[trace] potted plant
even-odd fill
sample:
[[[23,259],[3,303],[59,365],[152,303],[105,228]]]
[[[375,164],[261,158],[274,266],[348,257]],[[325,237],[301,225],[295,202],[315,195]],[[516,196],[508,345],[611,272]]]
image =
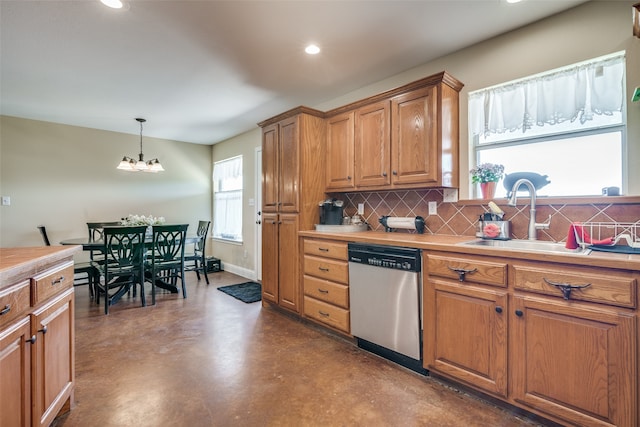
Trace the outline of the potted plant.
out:
[[[472,178],[472,183],[476,184],[480,184],[483,199],[493,199],[497,182],[503,178],[504,172],[504,166],[500,164],[486,163],[482,163],[471,169],[470,171]]]

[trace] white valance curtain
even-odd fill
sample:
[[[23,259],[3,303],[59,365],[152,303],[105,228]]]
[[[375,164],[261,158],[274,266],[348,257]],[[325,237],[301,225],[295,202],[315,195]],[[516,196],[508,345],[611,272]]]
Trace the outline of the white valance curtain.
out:
[[[474,136],[501,133],[519,130],[524,133],[534,125],[542,126],[546,124],[554,125],[569,120],[573,122],[577,119],[582,123],[592,120],[594,114],[609,114],[622,111],[624,91],[624,72],[625,62],[624,51],[615,54],[501,85],[469,93],[469,126]]]

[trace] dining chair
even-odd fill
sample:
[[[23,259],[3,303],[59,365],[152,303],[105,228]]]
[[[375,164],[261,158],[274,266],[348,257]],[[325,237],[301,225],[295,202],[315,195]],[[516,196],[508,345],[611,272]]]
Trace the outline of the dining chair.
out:
[[[112,221],[110,222],[87,222],[89,241],[95,242],[96,241],[104,240],[104,227],[113,226],[119,226],[122,224],[117,221]],[[102,250],[92,249],[89,252],[90,260],[98,262],[102,262],[104,259],[104,254]]]
[[[99,280],[99,270],[90,262],[74,262],[74,286],[89,285],[90,300],[94,298],[94,282]],[[46,229],[44,225],[37,226],[42,238],[45,246],[51,246]]]
[[[210,221],[199,221],[196,235],[200,239],[194,243],[193,249],[193,253],[185,254],[185,271],[196,271],[197,279],[200,280],[200,272],[204,275],[207,285],[210,283],[207,274],[207,268],[205,254],[206,241],[210,225]]]
[[[151,275],[147,274],[147,279],[150,279],[152,286],[152,304],[155,304],[157,282],[162,281],[170,283],[177,286],[177,280],[180,279],[182,288],[183,298],[187,298],[184,274],[185,270],[184,261],[184,246],[188,224],[181,224],[177,225],[154,225],[152,228],[152,244],[145,265]]]
[[[95,293],[96,303],[100,305],[100,296],[104,294],[104,308],[105,314],[109,314],[109,307],[117,302],[122,296],[133,288],[135,290],[138,284],[141,289],[141,300],[142,306],[146,306],[144,287],[144,262],[146,226],[114,226],[104,228],[104,262],[93,261],[94,266],[101,272],[102,280],[95,281]]]

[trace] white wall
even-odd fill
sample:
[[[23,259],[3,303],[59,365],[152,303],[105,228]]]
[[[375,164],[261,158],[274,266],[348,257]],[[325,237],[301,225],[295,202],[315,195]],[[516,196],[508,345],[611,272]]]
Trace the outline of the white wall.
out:
[[[137,157],[139,150],[139,136],[9,117],[0,116],[0,195],[11,197],[11,206],[0,206],[0,247],[41,246],[42,241],[36,226],[45,225],[53,245],[64,238],[87,236],[86,222],[118,220],[131,213],[166,217],[167,223],[188,223],[194,235],[199,219],[211,219],[211,146],[201,145],[143,137],[143,149],[146,159],[159,157],[166,171],[156,174],[127,172],[115,169],[123,156]]]

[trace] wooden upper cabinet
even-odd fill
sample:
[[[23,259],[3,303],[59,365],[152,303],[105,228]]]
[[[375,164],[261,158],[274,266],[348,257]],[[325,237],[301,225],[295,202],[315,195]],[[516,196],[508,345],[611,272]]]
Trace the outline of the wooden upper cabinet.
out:
[[[299,139],[298,116],[283,120],[280,124],[280,137],[279,160],[280,168],[279,185],[279,211],[284,212],[298,212],[300,166],[299,157]]]
[[[392,100],[392,111],[393,129],[391,141],[392,151],[392,184],[438,184],[438,152],[437,94],[435,86],[413,91],[397,97]]]
[[[355,183],[357,187],[380,186],[389,185],[391,172],[390,149],[390,102],[387,100],[363,107],[357,110],[355,114]]]
[[[278,169],[279,151],[279,125],[276,123],[263,128],[262,139],[262,172],[263,174],[262,187],[263,212],[277,212],[279,197],[279,174]]]
[[[327,120],[327,130],[326,147],[327,151],[326,160],[326,186],[327,190],[347,190],[355,188],[354,171],[354,112],[350,111],[332,117]]]

